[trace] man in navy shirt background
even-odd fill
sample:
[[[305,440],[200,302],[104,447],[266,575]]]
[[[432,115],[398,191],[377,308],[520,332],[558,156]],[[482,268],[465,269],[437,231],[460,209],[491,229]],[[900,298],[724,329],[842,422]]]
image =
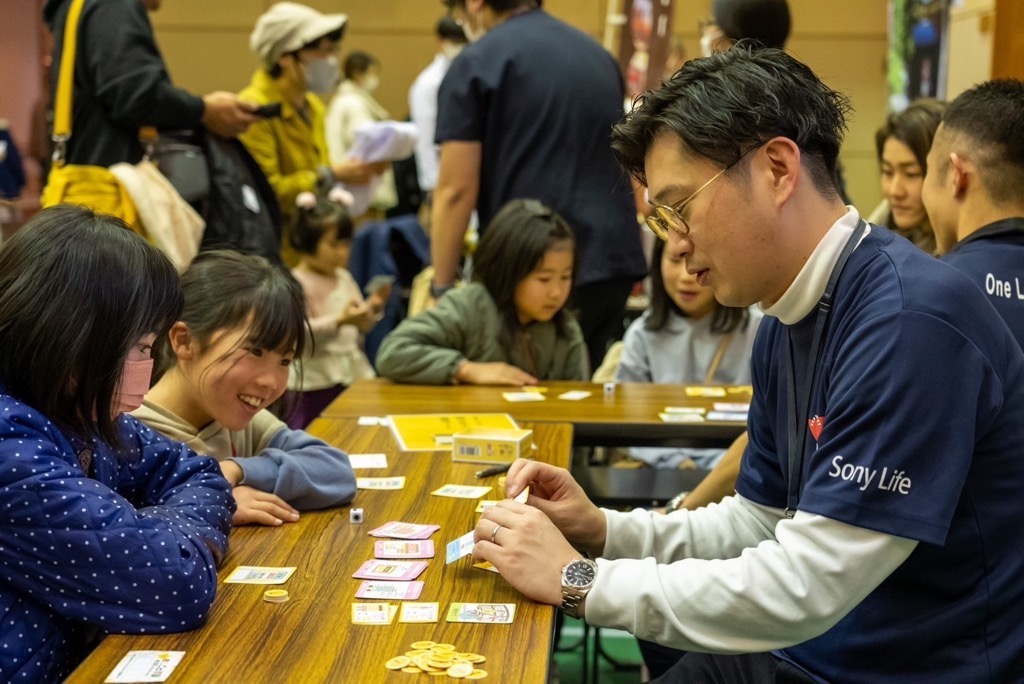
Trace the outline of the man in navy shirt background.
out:
[[[1019,343],[1024,347],[1024,83],[1017,80],[997,80],[984,83],[961,94],[949,106],[937,131],[928,159],[928,168],[922,194],[936,237],[938,251],[944,261],[967,274],[986,294],[1008,325]]]
[[[708,508],[667,514],[603,511],[592,505],[567,471],[546,464],[518,460],[506,478],[510,497],[531,486],[527,505],[506,500],[482,515],[476,529],[474,555],[491,563],[525,595],[581,615],[592,625],[627,629],[639,637],[688,651],[663,681],[796,681],[981,682],[1024,681],[1024,505],[1024,353],[983,293],[963,274],[883,229],[870,226],[840,200],[834,175],[848,107],[846,98],[825,86],[809,68],[781,51],[738,48],[688,63],[617,126],[613,145],[622,162],[650,191],[657,231],[671,253],[727,306],[761,305],[766,311],[752,356],[753,395],[748,422],[749,441],[734,496]],[[580,549],[598,558],[588,571]]]

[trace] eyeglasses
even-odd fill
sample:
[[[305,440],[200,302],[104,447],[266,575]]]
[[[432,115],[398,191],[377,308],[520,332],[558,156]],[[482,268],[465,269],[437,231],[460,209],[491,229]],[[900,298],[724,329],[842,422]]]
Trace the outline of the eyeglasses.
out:
[[[743,151],[736,160],[724,168],[705,183],[689,196],[677,204],[671,205],[654,205],[653,214],[646,218],[647,225],[658,238],[667,242],[670,231],[684,237],[689,234],[690,228],[682,214],[687,205],[700,193],[737,164],[751,151],[764,144],[759,143]]]

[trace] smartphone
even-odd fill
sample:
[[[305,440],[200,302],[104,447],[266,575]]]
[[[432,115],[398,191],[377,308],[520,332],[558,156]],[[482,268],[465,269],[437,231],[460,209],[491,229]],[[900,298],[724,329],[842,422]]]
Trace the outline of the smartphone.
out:
[[[272,103],[259,106],[254,113],[263,118],[271,118],[280,117],[282,112],[282,104],[278,102],[276,103]]]
[[[364,293],[368,296],[371,296],[383,287],[392,285],[395,281],[395,277],[391,275],[381,274],[373,276],[364,289]]]

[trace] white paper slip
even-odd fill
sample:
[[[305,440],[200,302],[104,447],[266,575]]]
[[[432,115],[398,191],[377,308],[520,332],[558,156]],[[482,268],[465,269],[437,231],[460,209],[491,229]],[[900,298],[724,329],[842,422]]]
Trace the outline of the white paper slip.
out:
[[[371,426],[386,425],[386,417],[364,416],[363,417],[359,417],[357,422],[359,426]]]
[[[185,651],[130,651],[115,667],[105,680],[105,684],[165,682],[185,655]]]
[[[223,582],[228,583],[259,584],[261,585],[282,584],[287,581],[296,569],[295,567],[269,567],[247,566],[238,566]]]
[[[749,411],[750,403],[745,403],[714,402],[713,407],[714,411],[747,413]]]
[[[521,392],[503,392],[502,395],[505,400],[511,402],[534,402],[545,401],[545,396],[538,392],[519,391]]]
[[[378,600],[414,600],[419,598],[422,592],[424,584],[422,581],[372,581],[368,580],[362,582],[355,596],[359,598]]]
[[[568,391],[562,394],[558,395],[558,398],[562,400],[577,401],[590,397],[592,393],[588,391],[574,390],[572,391]]]
[[[399,619],[399,623],[434,623],[438,622],[439,612],[439,604],[436,602],[409,602],[401,604],[401,611]]]
[[[386,454],[380,453],[374,454],[349,454],[349,458],[350,464],[353,469],[362,469],[385,468],[388,466]]]
[[[663,412],[658,414],[663,422],[672,423],[701,423],[705,422],[705,418],[701,414],[695,413],[667,413]]]
[[[435,496],[449,496],[455,499],[478,499],[485,494],[493,489],[493,487],[473,487],[469,485],[462,485],[448,484],[429,493]]]
[[[706,413],[706,409],[702,407],[677,407],[669,406],[664,409],[664,413],[683,413],[698,414],[702,415]]]
[[[733,422],[746,422],[748,414],[745,412],[736,412],[712,411],[707,414],[707,421]]]
[[[370,490],[399,490],[405,488],[406,476],[396,476],[398,477],[380,478],[356,478],[357,489]]]

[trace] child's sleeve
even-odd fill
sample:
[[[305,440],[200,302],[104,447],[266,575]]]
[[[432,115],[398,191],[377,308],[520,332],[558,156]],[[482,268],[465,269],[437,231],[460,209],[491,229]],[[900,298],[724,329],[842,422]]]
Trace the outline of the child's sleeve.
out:
[[[618,382],[636,382],[649,383],[653,382],[647,350],[641,324],[642,318],[630,325],[625,335],[622,353],[615,377]]]
[[[462,311],[457,291],[440,298],[435,308],[426,310],[404,321],[384,339],[376,358],[377,373],[381,376],[401,383],[431,385],[441,385],[450,383],[460,362],[467,357],[467,311]]]
[[[267,412],[267,421],[261,420],[262,412],[254,420],[253,442],[258,450],[251,456],[231,459],[244,471],[242,484],[274,494],[300,510],[311,510],[345,504],[353,498],[355,491],[355,477],[346,454],[301,430],[291,430]],[[256,422],[267,423],[265,431]]]

